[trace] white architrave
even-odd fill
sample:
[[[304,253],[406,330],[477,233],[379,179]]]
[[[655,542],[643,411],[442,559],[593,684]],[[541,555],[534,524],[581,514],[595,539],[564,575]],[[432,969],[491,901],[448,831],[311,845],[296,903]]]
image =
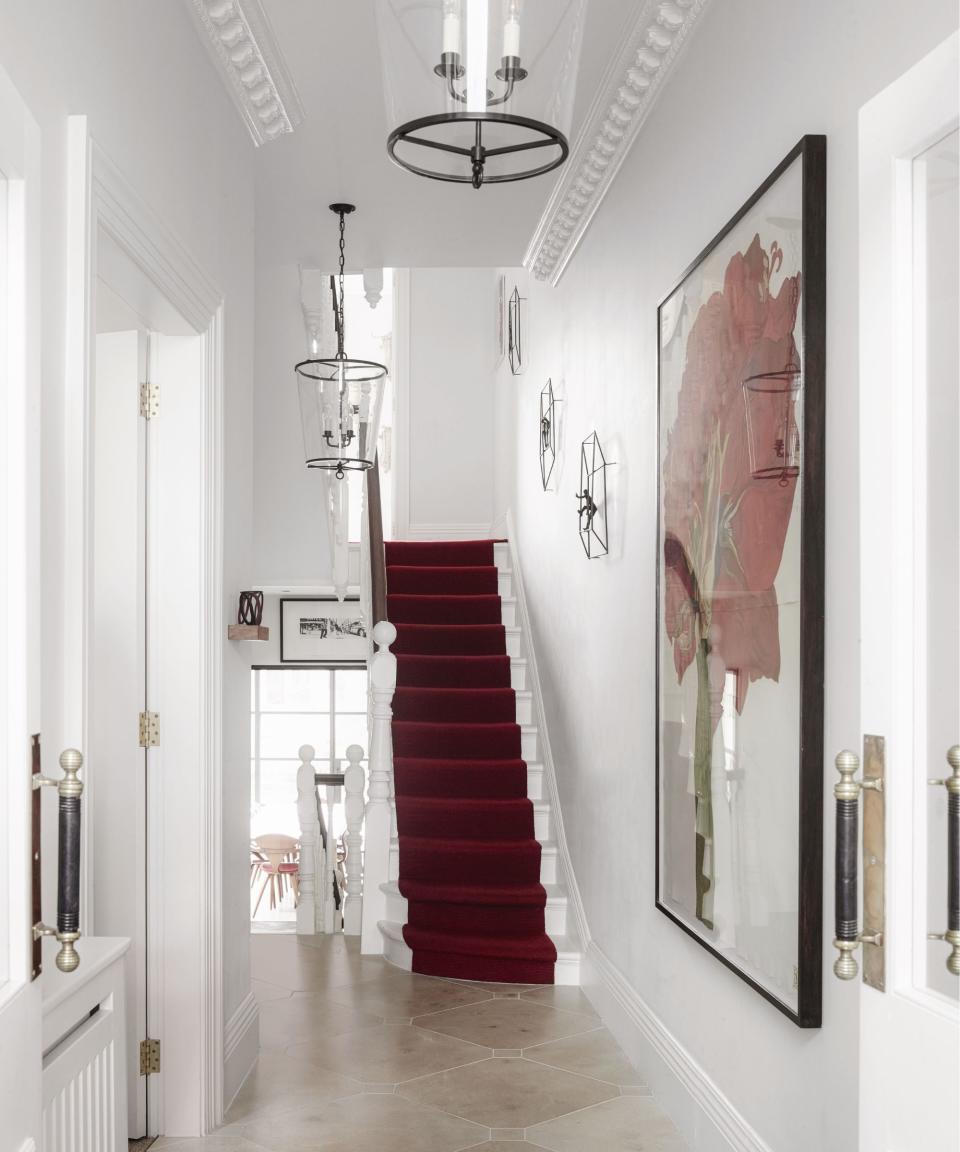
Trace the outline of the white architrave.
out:
[[[709,0],[644,0],[636,9],[616,43],[621,46],[604,75],[580,133],[524,256],[523,265],[539,280],[556,285],[626,157],[677,60],[682,47]]]
[[[260,0],[186,0],[196,20],[201,37],[225,83],[233,101],[257,146],[291,132],[303,121],[303,108]]]
[[[95,326],[96,238],[102,227],[203,339],[202,455],[199,491],[201,510],[200,604],[196,619],[202,703],[199,742],[203,759],[198,772],[199,842],[195,845],[197,868],[187,907],[196,902],[196,914],[189,934],[172,925],[161,898],[153,900],[148,910],[148,930],[154,962],[151,966],[151,1020],[159,1021],[170,1006],[168,1051],[182,1044],[192,1059],[180,1062],[171,1055],[185,1090],[176,1094],[179,1114],[198,1117],[204,1132],[221,1123],[223,1110],[224,1036],[222,974],[221,726],[223,622],[223,296],[189,252],[136,193],[90,137],[86,116],[68,118],[68,179],[66,329],[64,379],[64,557],[64,727],[71,744],[85,749],[89,727],[87,685],[89,657],[85,623],[90,611],[92,503],[91,466],[91,407]],[[154,773],[150,794],[151,817],[148,883],[152,892],[164,893],[165,861],[182,853],[181,830],[162,819],[163,773]],[[89,779],[84,804],[82,885],[83,931],[92,923],[92,846],[87,835],[97,794]],[[164,986],[176,977],[157,962],[165,947],[176,949],[184,961],[177,995],[165,1003]],[[166,1104],[161,1084],[154,1098],[161,1118]]]

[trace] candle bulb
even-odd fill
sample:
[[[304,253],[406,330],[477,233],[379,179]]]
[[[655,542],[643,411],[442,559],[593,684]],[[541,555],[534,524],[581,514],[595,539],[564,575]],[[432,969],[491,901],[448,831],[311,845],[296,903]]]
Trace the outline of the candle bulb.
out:
[[[503,57],[520,58],[520,7],[519,0],[510,0],[504,28],[504,38]]]
[[[461,26],[458,0],[449,0],[444,4],[443,17],[442,50],[444,54],[460,52],[460,40]]]

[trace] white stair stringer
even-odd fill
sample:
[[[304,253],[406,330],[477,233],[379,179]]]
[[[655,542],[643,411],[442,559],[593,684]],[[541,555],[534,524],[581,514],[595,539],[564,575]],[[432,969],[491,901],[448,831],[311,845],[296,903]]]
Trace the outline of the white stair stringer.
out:
[[[581,982],[582,943],[579,928],[584,921],[576,887],[572,898],[567,880],[566,851],[562,838],[562,823],[555,812],[552,763],[544,763],[549,757],[549,741],[541,738],[542,707],[535,662],[528,633],[527,613],[522,586],[512,560],[513,544],[495,544],[495,555],[506,636],[507,652],[511,659],[511,683],[517,694],[517,721],[521,728],[521,756],[527,764],[528,796],[534,805],[535,835],[541,846],[540,880],[546,891],[545,927],[558,952],[554,978],[555,985],[578,986]],[[379,922],[386,960],[409,972],[412,966],[412,953],[402,937],[407,917],[407,903],[399,890],[399,844],[395,837],[390,845],[389,882],[380,886],[386,900],[386,919]]]

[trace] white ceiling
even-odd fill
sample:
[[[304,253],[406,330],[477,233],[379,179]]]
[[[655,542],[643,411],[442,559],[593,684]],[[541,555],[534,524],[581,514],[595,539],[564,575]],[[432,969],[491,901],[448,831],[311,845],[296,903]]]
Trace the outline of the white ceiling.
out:
[[[386,155],[387,126],[373,0],[262,0],[281,53],[303,103],[305,116],[296,131],[263,145],[257,152],[257,258],[276,264],[292,262],[327,267],[336,256],[335,220],[325,207],[333,201],[349,199],[359,207],[348,226],[348,262],[352,268],[375,266],[518,266],[554,185],[555,175],[475,191],[469,186],[444,184],[415,176],[393,165]],[[636,0],[590,0],[571,141],[572,145],[628,16],[636,7]]]

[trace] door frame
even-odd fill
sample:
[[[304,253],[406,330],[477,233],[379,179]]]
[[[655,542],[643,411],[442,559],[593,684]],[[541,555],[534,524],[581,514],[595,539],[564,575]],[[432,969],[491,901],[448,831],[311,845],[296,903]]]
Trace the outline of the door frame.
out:
[[[92,516],[91,449],[97,234],[102,227],[203,339],[202,454],[199,496],[203,523],[200,577],[202,592],[198,654],[203,694],[199,740],[202,757],[197,799],[200,807],[199,881],[191,891],[166,895],[194,906],[193,931],[171,930],[160,899],[148,901],[151,982],[149,1011],[151,1020],[170,1021],[166,1006],[176,1013],[176,1026],[164,1029],[166,1067],[183,1066],[175,1101],[164,1093],[164,1074],[150,1103],[160,1130],[171,1125],[171,1109],[175,1107],[177,1134],[202,1135],[221,1122],[223,1113],[222,864],[221,827],[222,765],[223,475],[223,367],[224,297],[189,251],[133,189],[92,138],[86,116],[70,116],[67,133],[67,267],[64,407],[65,535],[63,664],[65,732],[81,749],[87,747],[89,646],[87,631],[92,591]],[[181,851],[177,830],[162,822],[163,772],[152,773],[148,825],[151,849],[147,865],[148,892],[160,892],[165,860]],[[96,801],[95,772],[91,772],[86,794],[81,883],[84,933],[93,922],[92,859],[96,847],[87,835]],[[169,996],[173,975],[157,962],[168,946],[191,958],[181,974],[175,996]]]
[[[916,836],[915,814],[925,812],[928,775],[944,773],[943,763],[923,764],[917,762],[915,704],[925,689],[925,675],[915,667],[917,619],[896,610],[903,604],[917,603],[915,552],[923,543],[914,478],[919,453],[917,420],[923,403],[905,383],[914,381],[916,367],[913,328],[912,161],[928,146],[957,126],[956,98],[960,33],[955,32],[865,105],[859,113],[860,301],[860,386],[861,722],[864,733],[882,734],[886,740],[886,992],[860,985],[860,1148],[887,1147],[886,1112],[873,1106],[876,1096],[899,1100],[897,1065],[916,1059],[912,1046],[880,1044],[911,1011],[936,1028],[937,1044],[948,1037],[955,1007],[935,993],[920,987],[918,938],[927,934],[917,906],[918,878],[927,865],[918,853],[922,838]],[[949,1040],[924,1052],[924,1066],[942,1071],[950,1066]],[[927,1075],[933,1097],[935,1080]]]

